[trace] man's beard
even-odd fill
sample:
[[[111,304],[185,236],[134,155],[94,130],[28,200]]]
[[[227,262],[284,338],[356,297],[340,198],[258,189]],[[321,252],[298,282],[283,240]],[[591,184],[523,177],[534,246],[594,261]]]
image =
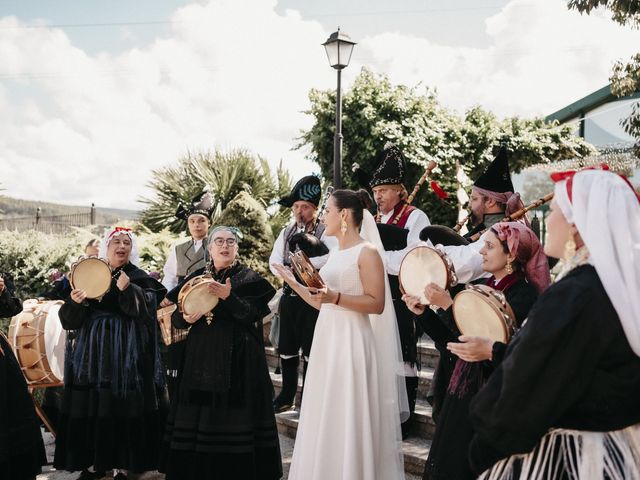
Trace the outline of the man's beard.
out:
[[[477,226],[481,224],[483,220],[483,216],[481,217],[477,214],[473,212],[471,212],[470,215],[470,221],[473,227]]]

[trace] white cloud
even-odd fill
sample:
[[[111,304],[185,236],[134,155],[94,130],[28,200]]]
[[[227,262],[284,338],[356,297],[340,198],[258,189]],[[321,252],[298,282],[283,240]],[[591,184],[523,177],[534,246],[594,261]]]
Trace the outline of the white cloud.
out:
[[[481,105],[501,116],[520,115],[547,115],[607,84],[613,62],[618,59],[626,59],[637,51],[640,40],[640,32],[614,24],[605,14],[597,13],[587,17],[568,10],[564,0],[514,0],[506,5],[500,12],[486,20],[486,31],[491,40],[488,48],[454,47],[434,44],[428,40],[391,33],[365,39],[360,45],[365,64],[373,65],[377,71],[388,73],[394,82],[414,85],[419,82],[436,87],[443,103],[460,111],[475,105]]]
[[[317,169],[298,151],[290,151],[301,128],[308,128],[312,119],[300,113],[307,108],[309,88],[334,88],[335,74],[328,66],[321,43],[329,34],[316,21],[302,20],[298,12],[275,13],[276,0],[215,0],[185,6],[173,13],[171,33],[118,54],[89,55],[58,29],[7,28],[21,25],[15,17],[0,18],[0,154],[0,180],[8,195],[68,203],[138,208],[137,197],[150,194],[144,188],[151,170],[172,163],[185,152],[215,148],[247,147],[277,163],[281,158],[296,177]],[[563,0],[515,0],[485,23],[492,42],[488,48],[452,47],[394,32],[361,39],[343,79],[347,87],[363,64],[390,75],[393,82],[414,85],[418,83],[436,87],[444,104],[460,110],[477,103],[501,115],[547,114],[606,84],[613,60],[630,55],[640,43],[640,33],[621,28],[601,16],[584,17],[568,11]]]

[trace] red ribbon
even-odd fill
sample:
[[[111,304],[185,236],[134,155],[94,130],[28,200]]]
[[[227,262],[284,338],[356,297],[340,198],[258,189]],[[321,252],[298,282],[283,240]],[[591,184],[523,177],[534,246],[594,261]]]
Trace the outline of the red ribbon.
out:
[[[108,238],[110,239],[111,237],[117,233],[123,232],[131,236],[130,233],[131,231],[132,233],[132,229],[127,227],[116,226],[112,232],[110,233]]]
[[[448,193],[441,188],[437,183],[436,181],[431,181],[430,183],[431,187],[434,192],[438,197],[439,198],[443,200],[447,199],[449,197]]]
[[[555,172],[551,174],[551,178],[554,182],[558,182],[566,180],[566,187],[569,200],[572,204],[572,186],[573,178],[575,174],[581,171],[592,170],[602,170],[609,171],[609,166],[603,163],[596,166],[586,167],[580,170],[572,170],[560,172]],[[626,181],[631,185],[628,181],[625,176],[619,175]]]

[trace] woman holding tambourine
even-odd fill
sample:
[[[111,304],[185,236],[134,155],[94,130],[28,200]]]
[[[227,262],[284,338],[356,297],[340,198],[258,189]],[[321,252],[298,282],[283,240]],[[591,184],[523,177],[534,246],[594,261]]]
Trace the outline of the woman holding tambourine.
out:
[[[136,266],[138,259],[135,234],[128,228],[116,227],[105,232],[99,256],[82,259],[82,266],[73,268],[70,278],[73,289],[58,313],[64,329],[76,331],[68,340],[65,355],[64,392],[56,442],[54,465],[57,469],[83,470],[79,479],[101,478],[107,470],[114,469],[115,479],[126,479],[129,472],[139,473],[156,469],[160,444],[168,403],[159,349],[159,335],[156,317],[156,308],[167,289]],[[96,287],[105,283],[104,291]]]
[[[469,403],[485,382],[494,365],[501,360],[507,344],[486,337],[461,335],[460,318],[456,313],[453,300],[449,292],[432,283],[425,288],[425,295],[431,305],[439,308],[436,313],[422,305],[417,297],[405,295],[404,299],[410,309],[416,314],[427,334],[431,336],[444,359],[454,358],[455,366],[445,391],[437,401],[439,408],[436,430],[427,460],[423,479],[475,478],[467,462],[467,450],[473,434],[468,414]],[[501,299],[501,310],[505,319],[505,325],[512,323],[518,326],[523,322],[539,293],[549,285],[550,279],[547,259],[534,232],[523,224],[516,222],[503,222],[495,225],[487,234],[485,244],[479,253],[483,256],[483,269],[492,275],[475,283],[482,285],[469,285],[472,295],[492,297],[491,302]],[[472,321],[483,322],[478,308],[478,319],[471,317]],[[464,290],[457,295],[464,295],[468,291]]]
[[[273,388],[268,372],[262,337],[262,318],[269,313],[268,304],[276,291],[267,280],[237,260],[239,232],[235,227],[217,226],[210,233],[208,243],[209,260],[206,266],[195,271],[168,294],[167,298],[180,306],[172,315],[173,327],[180,329],[189,328],[182,365],[177,378],[176,394],[172,396],[162,450],[160,471],[166,473],[167,480],[198,480],[208,478],[225,478],[275,480],[283,476],[276,422],[272,404]]]

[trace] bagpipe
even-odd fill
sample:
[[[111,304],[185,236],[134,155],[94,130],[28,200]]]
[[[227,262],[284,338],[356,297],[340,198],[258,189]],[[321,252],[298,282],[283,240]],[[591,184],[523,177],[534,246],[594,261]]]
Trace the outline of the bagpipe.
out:
[[[488,229],[486,228],[476,228],[476,232],[472,230],[468,236],[464,237],[459,234],[459,230],[465,225],[470,217],[470,213],[452,228],[446,226],[436,225],[425,227],[420,233],[420,239],[424,241],[430,241],[435,245],[440,244],[447,246],[467,245],[478,240]],[[525,216],[527,212],[540,206],[548,202],[553,199],[554,193],[552,192],[526,206],[510,215],[504,217],[500,222],[508,222],[518,220]]]

